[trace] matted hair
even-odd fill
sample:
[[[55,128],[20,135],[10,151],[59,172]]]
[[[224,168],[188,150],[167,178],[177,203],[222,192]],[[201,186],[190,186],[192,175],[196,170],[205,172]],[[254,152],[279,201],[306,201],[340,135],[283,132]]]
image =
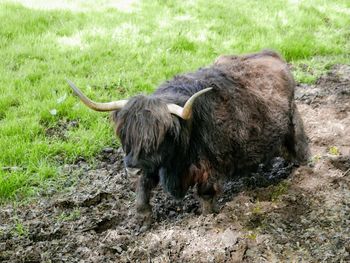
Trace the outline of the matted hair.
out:
[[[141,150],[147,154],[157,149],[169,131],[175,140],[177,137],[180,129],[176,127],[177,118],[173,117],[167,108],[167,104],[158,98],[143,96],[145,95],[139,95],[130,99],[127,105],[123,109],[118,112],[112,112],[112,119],[116,125],[116,132],[122,141],[124,149],[127,153],[131,152],[135,159],[140,154]]]

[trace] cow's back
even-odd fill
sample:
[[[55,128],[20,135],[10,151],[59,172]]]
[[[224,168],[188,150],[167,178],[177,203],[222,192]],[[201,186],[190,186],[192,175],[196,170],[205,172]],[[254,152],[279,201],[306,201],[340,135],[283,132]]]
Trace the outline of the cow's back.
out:
[[[212,93],[201,99],[194,110],[193,141],[197,152],[203,155],[199,158],[208,158],[210,162],[215,164],[220,172],[229,173],[237,171],[245,171],[250,172],[250,168],[254,169],[259,163],[264,162],[277,155],[281,155],[284,150],[284,143],[290,132],[292,119],[294,88],[295,84],[286,64],[275,52],[265,51],[265,52],[244,56],[222,56],[216,60],[214,67],[224,73],[229,82],[225,85],[216,87]]]
[[[228,74],[232,76],[234,79],[238,79],[243,85],[255,92],[261,92],[261,96],[269,100],[275,101],[278,99],[283,99],[292,100],[294,96],[294,91],[295,83],[287,64],[276,52],[267,50],[259,53],[251,54],[243,56],[220,56],[213,64],[228,71]]]

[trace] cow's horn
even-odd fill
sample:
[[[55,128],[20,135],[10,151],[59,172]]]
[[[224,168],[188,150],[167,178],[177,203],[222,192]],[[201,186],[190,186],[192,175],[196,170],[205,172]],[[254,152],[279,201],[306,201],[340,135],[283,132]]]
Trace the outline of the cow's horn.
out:
[[[74,84],[74,83],[69,80],[67,80],[68,83],[73,90],[75,94],[79,97],[84,104],[90,108],[96,111],[109,111],[118,110],[124,107],[128,101],[129,100],[121,100],[104,103],[98,103],[91,100],[82,93]]]
[[[210,87],[205,89],[204,89],[196,93],[189,98],[185,104],[184,107],[179,106],[175,104],[168,104],[168,109],[172,114],[176,115],[185,120],[187,120],[191,118],[192,112],[192,108],[193,104],[196,99],[197,98],[203,94],[211,90],[212,88]]]

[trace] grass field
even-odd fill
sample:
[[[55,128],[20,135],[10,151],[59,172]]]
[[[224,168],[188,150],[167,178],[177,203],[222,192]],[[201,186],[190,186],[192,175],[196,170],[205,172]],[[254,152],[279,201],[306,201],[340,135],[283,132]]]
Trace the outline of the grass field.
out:
[[[297,81],[311,82],[332,65],[338,63],[349,63],[350,51],[350,4],[349,0],[261,1],[246,1],[242,0],[228,1],[131,1],[117,1],[117,5],[109,1],[55,1],[26,1],[25,7],[19,2],[0,1],[0,196],[0,200],[22,200],[31,195],[35,194],[49,182],[54,184],[60,173],[60,167],[66,163],[71,163],[81,156],[90,160],[104,147],[117,145],[109,120],[108,114],[92,112],[82,105],[72,94],[65,81],[66,77],[71,79],[91,97],[101,101],[128,97],[140,92],[149,93],[160,83],[176,74],[192,70],[211,63],[219,54],[236,54],[257,51],[264,48],[271,48],[280,52],[293,66]]]

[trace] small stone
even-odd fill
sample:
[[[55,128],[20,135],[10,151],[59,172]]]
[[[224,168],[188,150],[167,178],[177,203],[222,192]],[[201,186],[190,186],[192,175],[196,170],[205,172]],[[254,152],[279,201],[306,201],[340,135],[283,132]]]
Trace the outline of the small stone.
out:
[[[113,153],[113,150],[115,150],[111,147],[105,147],[104,149],[103,147],[103,152],[106,153]]]
[[[78,121],[72,121],[69,123],[71,127],[78,127],[79,125]]]

